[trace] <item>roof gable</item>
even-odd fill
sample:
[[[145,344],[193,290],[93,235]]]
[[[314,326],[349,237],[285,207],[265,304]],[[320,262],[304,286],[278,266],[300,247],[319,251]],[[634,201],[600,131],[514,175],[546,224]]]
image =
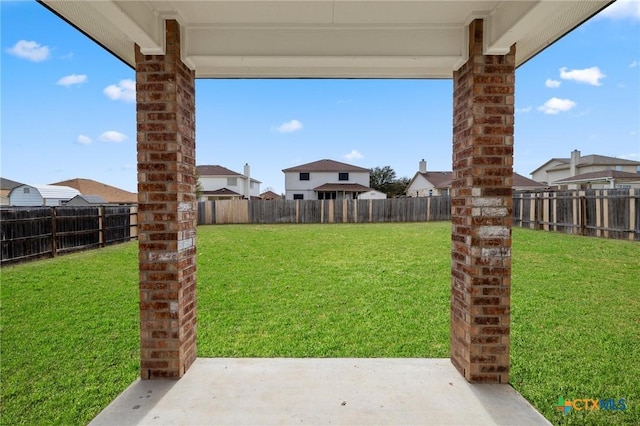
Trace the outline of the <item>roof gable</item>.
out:
[[[106,184],[89,179],[79,178],[75,178],[69,180],[58,182],[51,184],[57,186],[66,186],[74,188],[84,195],[91,195],[98,196],[110,203],[137,203],[138,199],[137,194]]]
[[[547,161],[543,164],[531,172],[530,174],[535,174],[537,171],[546,169],[551,163],[558,163],[548,169],[550,170],[556,167],[566,168],[570,162],[570,158],[551,158],[551,159]]]
[[[324,159],[296,166],[281,170],[285,173],[294,172],[361,172],[370,173],[370,169],[368,169],[328,159]]]
[[[241,196],[241,194],[227,188],[221,188],[211,191],[203,191],[204,196],[205,195],[224,195]]]
[[[282,198],[280,194],[278,194],[273,191],[270,190],[263,193],[259,195],[264,199],[275,199]]]
[[[636,161],[607,156],[597,155],[593,154],[593,155],[582,156],[579,161],[576,167],[580,167],[594,165],[640,165],[640,162]]]
[[[107,202],[105,199],[97,195],[78,195],[68,201],[71,203],[75,200],[81,200],[86,202],[90,204],[106,204]]]
[[[430,171],[426,172],[418,172],[424,179],[432,184],[436,188],[440,188],[447,187],[451,186],[452,176],[453,178],[453,172],[445,171]]]
[[[10,190],[18,186],[20,186],[24,184],[8,179],[4,178],[0,178],[0,189],[5,190]]]
[[[219,165],[199,165],[201,166],[196,166],[197,172],[201,177],[208,176],[244,176],[239,173]]]

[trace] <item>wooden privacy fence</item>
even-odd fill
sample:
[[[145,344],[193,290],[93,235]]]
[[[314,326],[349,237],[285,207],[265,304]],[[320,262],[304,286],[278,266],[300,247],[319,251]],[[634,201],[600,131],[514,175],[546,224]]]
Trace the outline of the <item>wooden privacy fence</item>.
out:
[[[58,254],[122,242],[137,238],[137,206],[65,207],[6,208],[0,209],[1,247],[1,264],[41,257],[53,257]],[[378,200],[227,200],[200,202],[198,206],[198,224],[348,223],[416,222],[450,220],[451,201],[449,196],[405,198]],[[640,241],[640,189],[613,189],[545,192],[518,192],[513,195],[513,226],[600,237]]]
[[[514,193],[513,212],[514,226],[583,235],[617,239],[640,240],[640,189],[609,189],[545,192]]]
[[[41,257],[54,257],[59,254],[128,241],[137,237],[137,206],[90,206],[88,207],[68,207],[4,208],[0,210],[0,223],[1,265]]]
[[[302,223],[366,223],[389,222],[415,222],[449,220],[451,206],[450,197],[401,198],[378,200],[223,200],[200,202],[198,206],[198,224],[249,224]]]

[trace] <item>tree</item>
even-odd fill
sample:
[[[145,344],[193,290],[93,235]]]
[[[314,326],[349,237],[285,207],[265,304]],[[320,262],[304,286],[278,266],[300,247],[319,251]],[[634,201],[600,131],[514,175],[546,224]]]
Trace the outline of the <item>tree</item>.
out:
[[[370,170],[370,187],[386,194],[390,198],[396,197],[404,194],[410,180],[407,177],[397,178],[394,170],[389,166],[385,166],[383,167],[376,167]]]
[[[386,192],[388,186],[392,184],[396,179],[396,174],[394,170],[389,166],[385,166],[381,168],[377,167],[371,169],[370,174],[370,187],[381,192]]]

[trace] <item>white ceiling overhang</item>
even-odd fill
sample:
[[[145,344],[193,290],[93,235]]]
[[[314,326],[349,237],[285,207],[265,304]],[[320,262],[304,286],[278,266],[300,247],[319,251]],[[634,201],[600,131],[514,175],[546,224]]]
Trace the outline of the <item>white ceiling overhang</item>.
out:
[[[96,1],[40,0],[45,5],[131,66],[135,65],[134,44],[139,45],[143,54],[163,54],[165,45],[164,21],[168,19],[178,20],[182,30],[181,58],[201,78],[447,78],[468,59],[468,24],[475,19],[484,19],[484,54],[506,54],[513,43],[517,44],[516,64],[520,65],[609,4],[610,0],[561,1],[557,0],[473,1],[377,0],[217,0],[201,1],[179,0],[114,0]]]

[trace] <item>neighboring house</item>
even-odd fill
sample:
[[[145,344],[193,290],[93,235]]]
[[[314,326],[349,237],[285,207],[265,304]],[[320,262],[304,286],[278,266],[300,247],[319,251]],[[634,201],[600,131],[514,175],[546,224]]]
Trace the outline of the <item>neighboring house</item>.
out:
[[[10,180],[11,179],[0,178],[0,206],[9,206],[10,203],[9,198],[9,194],[12,189],[19,186],[24,184],[14,181]]]
[[[197,166],[197,171],[202,191],[200,195],[199,201],[227,199],[247,199],[260,197],[260,181],[250,177],[250,166],[245,163],[244,170],[244,175],[218,165],[203,165]]]
[[[9,194],[10,202],[10,206],[23,206],[27,207],[48,206],[59,206],[64,204],[76,196],[81,194],[78,190],[67,186],[47,185],[33,185],[23,184],[11,190]]]
[[[405,193],[410,197],[423,197],[430,196],[449,195],[452,183],[453,172],[449,171],[427,171],[426,161],[424,159],[419,162],[419,170],[412,179],[409,184]],[[513,175],[513,183],[512,188],[515,190],[539,190],[548,188],[548,185],[533,180],[514,172]]]
[[[89,194],[101,197],[103,199],[110,204],[136,204],[138,200],[137,194],[109,185],[89,179],[77,178],[54,183],[51,185],[65,186],[77,189],[82,194]]]
[[[280,199],[284,198],[280,195],[270,190],[260,194],[260,198],[264,200],[271,200]]]
[[[432,196],[449,195],[453,173],[450,171],[427,171],[427,164],[423,158],[419,163],[419,169],[409,183],[405,192],[408,197],[421,197]]]
[[[572,185],[581,189],[599,189],[608,188],[613,189],[640,188],[640,173],[634,173],[612,170],[605,171],[586,173],[563,179],[553,182],[553,184],[558,185],[562,187]]]
[[[285,173],[285,199],[290,200],[302,199],[309,200],[338,199],[357,199],[360,194],[373,190],[369,186],[370,170],[368,169],[327,159],[317,161],[281,170]]]
[[[387,199],[387,194],[384,193],[380,191],[374,189],[370,189],[372,190],[365,192],[358,195],[358,199],[362,200],[373,199]]]
[[[108,202],[103,198],[99,196],[95,195],[77,195],[66,203],[64,204],[67,206],[98,206],[108,204]]]
[[[629,174],[640,174],[640,162],[612,157],[597,155],[581,156],[580,151],[574,150],[569,158],[553,158],[546,162],[531,173],[533,180],[544,182],[557,189],[563,189],[592,188],[596,189],[618,187],[632,187],[637,185]],[[613,172],[623,172],[628,174],[615,176]]]

